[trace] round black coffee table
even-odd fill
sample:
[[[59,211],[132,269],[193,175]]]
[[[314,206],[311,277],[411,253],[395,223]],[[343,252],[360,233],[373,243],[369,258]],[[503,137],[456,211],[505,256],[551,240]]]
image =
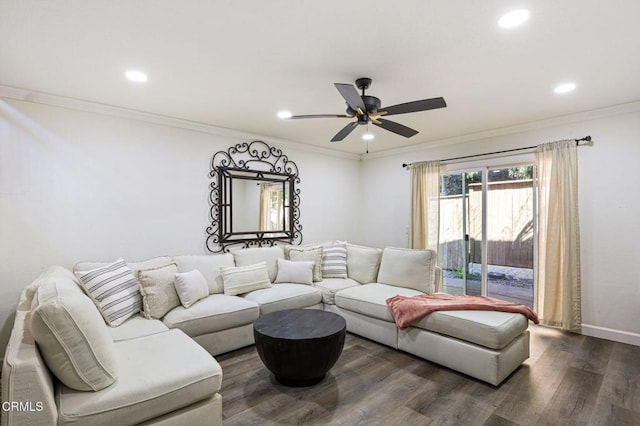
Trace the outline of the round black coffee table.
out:
[[[265,314],[255,321],[253,325],[256,349],[265,366],[273,373],[277,381],[288,386],[310,386],[322,380],[338,359],[342,351],[345,339],[346,329],[346,322],[340,315],[313,309],[291,309]]]

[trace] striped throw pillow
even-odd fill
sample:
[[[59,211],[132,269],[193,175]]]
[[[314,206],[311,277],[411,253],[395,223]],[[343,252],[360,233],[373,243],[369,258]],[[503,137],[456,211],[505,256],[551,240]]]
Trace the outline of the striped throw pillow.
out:
[[[237,267],[220,267],[221,274],[224,285],[224,294],[233,296],[250,292],[255,290],[273,287],[269,278],[266,262],[263,261],[256,264]]]
[[[328,244],[323,247],[322,268],[322,274],[323,278],[347,278],[347,256],[346,243],[342,242],[343,243],[334,243]]]
[[[78,271],[76,275],[87,293],[96,305],[108,325],[114,327],[118,326],[141,310],[141,296],[137,281],[132,271],[122,258],[113,263],[103,267],[88,271]]]

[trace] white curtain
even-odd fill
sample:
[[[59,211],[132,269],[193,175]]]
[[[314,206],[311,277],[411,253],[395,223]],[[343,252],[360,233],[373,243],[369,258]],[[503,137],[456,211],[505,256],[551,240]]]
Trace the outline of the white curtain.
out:
[[[577,147],[574,139],[539,145],[535,153],[536,173],[537,230],[536,269],[536,294],[535,307],[542,324],[572,331],[579,331],[581,326],[581,295],[579,245],[578,191],[577,184]]]
[[[430,161],[412,165],[410,169],[411,175],[411,211],[409,235],[409,245],[411,248],[435,250],[436,254],[438,250],[439,232],[439,204],[440,192],[439,188],[440,174],[440,161]]]
[[[262,183],[264,184],[260,184],[260,197],[259,220],[259,231],[267,231],[271,230],[271,222],[270,218],[271,212],[271,185],[267,183]]]
[[[259,220],[259,231],[273,231],[282,230],[286,227],[283,225],[284,205],[284,195],[282,186],[277,184],[264,183],[260,185],[260,197]]]

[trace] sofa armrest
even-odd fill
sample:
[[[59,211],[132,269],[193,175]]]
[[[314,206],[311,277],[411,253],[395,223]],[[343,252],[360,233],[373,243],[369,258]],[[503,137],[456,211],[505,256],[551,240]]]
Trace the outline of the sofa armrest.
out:
[[[29,329],[29,311],[17,310],[15,322],[7,348],[2,368],[2,400],[3,404],[2,415],[0,423],[5,426],[32,424],[37,425],[56,425],[59,417],[54,395],[54,385],[51,374],[44,363]]]

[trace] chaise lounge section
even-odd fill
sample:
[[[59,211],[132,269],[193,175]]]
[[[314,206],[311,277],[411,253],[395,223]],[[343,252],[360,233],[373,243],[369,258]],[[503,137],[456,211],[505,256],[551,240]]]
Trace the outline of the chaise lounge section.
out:
[[[325,303],[325,309],[342,315],[346,319],[348,331],[450,368],[497,386],[529,357],[529,347],[528,320],[522,315],[503,312],[483,311],[448,311],[434,312],[403,330],[397,327],[393,316],[387,306],[386,300],[397,295],[410,297],[441,291],[441,270],[435,266],[434,252],[427,250],[413,250],[397,248],[385,248],[382,253],[376,282],[352,286],[338,291],[334,296],[334,303]]]

